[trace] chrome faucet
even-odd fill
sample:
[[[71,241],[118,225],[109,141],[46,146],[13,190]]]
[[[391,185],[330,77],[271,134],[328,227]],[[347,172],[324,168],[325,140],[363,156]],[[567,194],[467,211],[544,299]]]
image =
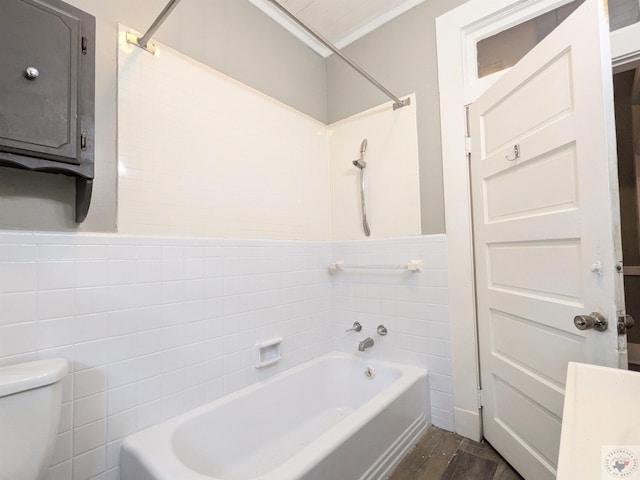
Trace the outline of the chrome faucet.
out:
[[[374,340],[370,337],[368,337],[359,343],[358,348],[359,351],[363,352],[368,348],[372,347],[374,344]]]

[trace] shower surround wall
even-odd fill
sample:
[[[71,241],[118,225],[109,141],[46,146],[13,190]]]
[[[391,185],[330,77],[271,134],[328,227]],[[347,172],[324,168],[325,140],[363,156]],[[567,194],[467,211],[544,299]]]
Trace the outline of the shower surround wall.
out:
[[[415,95],[410,95],[410,105],[394,111],[390,101],[328,126],[331,196],[331,214],[332,240],[353,240],[366,238],[363,231],[360,198],[360,170],[351,163],[359,156],[361,140],[367,138],[367,147],[364,157],[366,163],[365,174],[365,195],[368,222],[371,228],[371,238],[384,238],[420,235],[420,196]]]
[[[119,476],[119,448],[123,437],[334,349],[357,353],[357,342],[367,336],[375,337],[376,345],[363,355],[425,366],[430,370],[432,422],[452,430],[451,383],[446,299],[445,242],[442,236],[337,243],[296,241],[223,240],[113,235],[52,234],[0,232],[0,365],[43,358],[62,357],[70,361],[71,371],[65,380],[63,411],[53,462],[47,480],[116,480]],[[404,263],[409,257],[423,260],[424,272],[410,274],[401,272],[379,273],[344,272],[330,275],[327,268],[332,259],[342,259],[349,263]],[[283,359],[274,366],[258,370],[254,368],[253,344],[275,336],[283,336]],[[359,334],[343,332],[357,319],[365,326]],[[389,327],[388,337],[378,337],[374,331],[379,322]]]
[[[124,42],[125,27],[121,27],[118,61],[118,147],[119,151],[118,228],[120,233],[185,235],[242,238],[278,238],[308,240],[328,240],[330,233],[330,211],[327,126],[161,44],[159,55],[155,56]]]
[[[119,152],[118,229],[120,233],[188,235],[216,237],[316,240],[364,238],[359,192],[359,170],[351,162],[359,156],[362,139],[368,138],[365,175],[367,207],[372,239],[420,235],[420,202],[415,95],[411,97],[411,104],[394,112],[391,101],[329,126],[323,124],[163,45],[156,57],[123,41],[127,28],[122,26],[118,62],[118,144]]]
[[[356,350],[358,342],[369,336],[374,339],[375,345],[365,353],[373,358],[423,366],[428,369],[431,400],[431,420],[435,425],[452,431],[454,427],[453,418],[453,395],[447,282],[446,237],[442,235],[390,239],[340,242],[332,242],[332,261],[341,260],[345,261],[345,271],[331,274],[334,333],[334,349],[351,353]],[[423,271],[359,269],[350,267],[377,265],[405,265],[411,260],[421,260]],[[360,333],[344,332],[356,320],[364,326]],[[388,328],[388,336],[379,336],[376,332],[378,324]]]

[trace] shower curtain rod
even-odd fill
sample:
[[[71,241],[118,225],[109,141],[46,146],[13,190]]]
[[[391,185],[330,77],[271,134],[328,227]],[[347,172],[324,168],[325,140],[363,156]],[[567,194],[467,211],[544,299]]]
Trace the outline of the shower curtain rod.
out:
[[[335,46],[327,39],[310,27],[305,24],[300,18],[277,0],[267,0],[304,30],[330,50],[387,96],[394,101],[393,108],[394,110],[410,104],[410,97],[402,100],[387,89],[362,68],[346,56]],[[181,0],[170,0],[162,11],[151,25],[145,34],[139,37],[131,32],[126,33],[127,42],[135,45],[155,55],[155,45],[149,42],[150,38],[158,29]]]
[[[294,22],[344,61],[383,93],[394,101],[393,108],[394,110],[410,104],[410,97],[403,100],[400,99],[387,89],[362,68],[346,56],[334,45],[327,39],[306,24],[295,14],[277,0],[267,0],[271,3]]]
[[[130,32],[127,33],[126,38],[128,42],[137,46],[153,54],[156,52],[155,46],[149,42],[151,37],[159,28],[173,10],[176,7],[180,0],[170,0],[158,16],[151,25],[145,34],[140,37]]]

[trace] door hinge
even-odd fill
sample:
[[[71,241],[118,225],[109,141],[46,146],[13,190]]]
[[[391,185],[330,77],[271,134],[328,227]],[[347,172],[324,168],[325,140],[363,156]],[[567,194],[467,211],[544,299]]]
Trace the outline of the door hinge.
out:
[[[478,408],[479,410],[483,408],[484,404],[483,399],[483,390],[479,388],[477,390],[477,402]]]
[[[86,132],[82,132],[80,138],[80,147],[82,151],[86,151],[87,145],[87,134]]]
[[[83,55],[86,55],[88,50],[88,39],[86,36],[82,36],[81,41],[81,50]]]
[[[464,128],[465,126],[465,152],[468,159],[470,159],[471,151],[471,147],[470,124],[470,110],[468,104],[465,108],[464,117],[465,123]]]

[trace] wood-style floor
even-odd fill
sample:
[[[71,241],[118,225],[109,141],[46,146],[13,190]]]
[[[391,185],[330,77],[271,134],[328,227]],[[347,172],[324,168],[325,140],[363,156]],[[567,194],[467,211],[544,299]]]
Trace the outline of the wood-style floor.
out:
[[[398,466],[388,480],[524,480],[486,441],[475,442],[453,433],[431,426],[412,450]],[[629,369],[640,372],[640,364],[629,364]]]
[[[465,438],[459,435],[432,426],[418,442],[414,448],[398,466],[388,480],[523,480],[501,456],[486,442],[476,442]]]

